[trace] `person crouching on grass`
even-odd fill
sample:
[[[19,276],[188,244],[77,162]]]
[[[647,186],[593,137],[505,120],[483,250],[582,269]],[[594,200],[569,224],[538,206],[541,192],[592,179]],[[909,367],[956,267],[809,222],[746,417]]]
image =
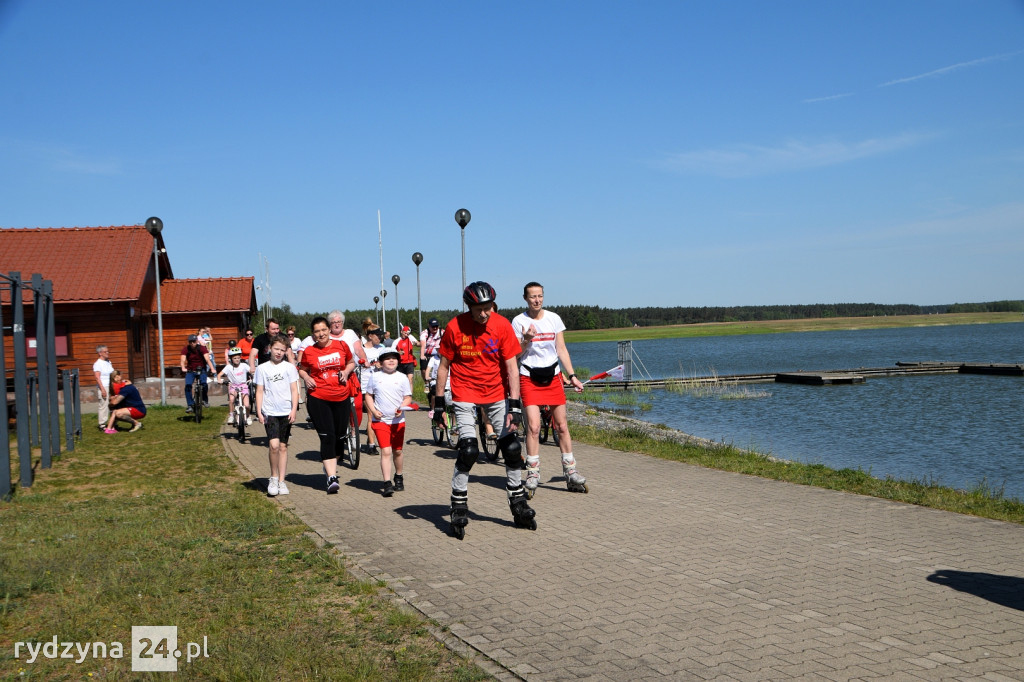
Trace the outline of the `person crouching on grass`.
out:
[[[268,496],[286,495],[290,492],[285,482],[287,459],[287,448],[291,425],[295,422],[298,399],[298,374],[294,365],[284,360],[289,345],[287,340],[279,334],[270,338],[270,361],[258,365],[254,377],[256,392],[256,409],[259,420],[265,427],[269,443],[270,476],[267,491]]]
[[[129,422],[133,425],[129,432],[137,431],[143,427],[140,420],[146,416],[146,407],[137,389],[128,380],[123,380],[120,371],[114,370],[110,377],[110,415],[103,433],[110,434],[119,433],[114,426],[117,420]]]
[[[381,450],[380,462],[384,484],[382,495],[389,498],[394,492],[404,490],[403,465],[403,451],[405,428],[404,408],[409,408],[412,398],[412,389],[406,375],[397,372],[401,353],[398,349],[389,348],[383,350],[378,357],[381,364],[380,370],[372,373],[365,395],[372,420],[371,427],[377,437]],[[392,484],[392,458],[394,465],[394,481]]]

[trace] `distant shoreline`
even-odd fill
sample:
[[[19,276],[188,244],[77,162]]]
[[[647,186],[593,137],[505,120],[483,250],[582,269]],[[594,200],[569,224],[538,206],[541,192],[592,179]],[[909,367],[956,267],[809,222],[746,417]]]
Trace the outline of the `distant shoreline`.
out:
[[[858,317],[703,323],[680,325],[565,331],[565,341],[571,343],[656,339],[824,331],[888,328],[1024,322],[1024,315],[1018,312],[1000,312],[996,313],[956,313],[874,317]]]

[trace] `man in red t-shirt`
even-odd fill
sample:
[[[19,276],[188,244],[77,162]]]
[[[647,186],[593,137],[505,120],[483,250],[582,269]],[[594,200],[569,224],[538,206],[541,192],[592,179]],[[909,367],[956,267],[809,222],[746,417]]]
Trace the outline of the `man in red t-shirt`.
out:
[[[459,437],[451,494],[451,520],[453,533],[461,539],[468,523],[468,475],[479,454],[475,430],[477,407],[481,408],[496,432],[500,432],[498,447],[504,457],[506,469],[506,491],[516,527],[536,529],[535,512],[528,506],[521,473],[526,464],[516,432],[522,421],[522,415],[517,357],[521,349],[510,322],[494,311],[495,290],[487,282],[472,282],[463,292],[463,299],[470,309],[450,322],[446,328],[439,348],[440,358],[435,393],[433,419],[440,421],[445,410],[444,387],[449,378]],[[506,381],[509,400],[506,406]]]

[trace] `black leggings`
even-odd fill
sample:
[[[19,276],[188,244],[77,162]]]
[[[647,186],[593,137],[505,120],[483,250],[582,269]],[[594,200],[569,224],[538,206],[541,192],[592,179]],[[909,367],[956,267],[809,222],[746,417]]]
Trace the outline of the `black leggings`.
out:
[[[329,401],[320,399],[308,394],[306,404],[308,413],[311,418],[316,429],[320,440],[320,455],[322,461],[342,456],[343,450],[344,437],[350,421],[350,403],[347,398],[341,401]]]

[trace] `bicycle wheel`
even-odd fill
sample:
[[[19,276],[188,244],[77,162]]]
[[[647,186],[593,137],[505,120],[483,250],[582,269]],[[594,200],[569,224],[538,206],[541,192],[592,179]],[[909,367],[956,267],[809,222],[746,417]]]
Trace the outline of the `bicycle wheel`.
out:
[[[193,397],[194,419],[196,424],[200,424],[202,420],[203,405],[202,398],[202,388],[197,376],[193,383]]]
[[[452,412],[449,409],[445,414],[445,426],[444,430],[448,445],[451,449],[457,449],[459,434],[456,421]]]
[[[236,398],[239,404],[235,408],[235,418],[239,441],[243,443],[246,442],[246,416],[244,406],[240,401],[240,398]]]
[[[485,423],[481,422],[478,425],[479,438],[481,443],[481,448],[484,453],[487,460],[493,463],[497,458],[497,445],[496,441],[488,440]]]
[[[432,435],[435,445],[441,445],[444,439],[443,427],[439,426],[435,420],[431,419],[431,427]]]
[[[350,422],[346,433],[347,445],[347,459],[350,467],[354,470],[358,469],[360,462],[360,440],[359,433],[354,408],[350,410]]]
[[[549,436],[550,428],[549,413],[542,409],[541,412],[541,421],[539,433],[539,443],[543,444],[547,442]]]

